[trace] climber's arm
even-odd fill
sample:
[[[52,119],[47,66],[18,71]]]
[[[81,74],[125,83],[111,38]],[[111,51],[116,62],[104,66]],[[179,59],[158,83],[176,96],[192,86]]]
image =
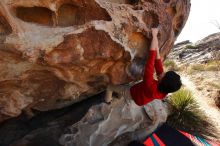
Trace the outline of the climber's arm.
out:
[[[161,59],[160,55],[159,46],[157,46],[157,54],[156,58],[157,60]]]
[[[150,52],[151,50],[155,51],[159,50],[158,45],[158,40],[157,36],[158,32],[158,28],[152,28],[152,35],[153,39],[152,37]]]
[[[158,38],[157,40],[158,29],[156,28],[152,28],[152,35],[153,37],[151,42],[151,46],[147,60],[145,66],[143,81],[146,87],[150,87],[152,85],[153,81],[154,66],[155,62],[156,55],[156,51],[158,47]]]
[[[159,49],[157,49],[157,57],[156,57],[156,61],[155,61],[155,70],[156,70],[156,74],[157,74],[157,76],[161,75],[164,72],[164,69],[163,69],[163,64],[162,64],[161,57],[160,57]],[[158,47],[159,48],[159,47]]]

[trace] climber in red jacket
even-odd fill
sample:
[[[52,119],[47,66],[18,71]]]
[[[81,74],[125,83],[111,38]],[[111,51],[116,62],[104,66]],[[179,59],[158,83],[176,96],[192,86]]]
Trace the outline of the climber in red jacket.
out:
[[[115,92],[124,97],[133,99],[136,104],[140,106],[144,105],[151,101],[155,99],[162,99],[169,93],[175,92],[176,91],[180,89],[182,84],[181,81],[180,76],[173,71],[169,71],[165,73],[164,72],[162,62],[160,58],[157,34],[158,36],[158,28],[152,28],[152,37],[151,45],[148,57],[145,66],[143,81],[140,82],[136,84],[131,87],[127,85],[109,85],[106,92],[105,99],[107,103],[111,102],[112,98],[112,92]],[[153,76],[154,72],[154,66],[156,71],[157,77],[158,80],[154,80]]]

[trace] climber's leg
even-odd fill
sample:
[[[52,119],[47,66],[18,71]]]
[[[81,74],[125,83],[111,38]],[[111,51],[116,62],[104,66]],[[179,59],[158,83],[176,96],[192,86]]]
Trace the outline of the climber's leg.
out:
[[[120,96],[118,97],[130,98],[130,87],[127,85],[109,85],[107,88],[105,98],[105,102],[109,103],[110,101],[111,103],[112,97],[112,93],[114,92],[118,94]]]
[[[109,85],[106,90],[105,97],[104,99],[106,103],[110,103],[112,100],[112,95],[113,91],[111,89],[110,91]]]

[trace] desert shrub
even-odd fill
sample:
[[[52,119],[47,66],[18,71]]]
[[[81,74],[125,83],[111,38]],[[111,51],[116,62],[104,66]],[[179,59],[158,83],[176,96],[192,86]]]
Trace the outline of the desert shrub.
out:
[[[201,71],[205,71],[205,65],[203,64],[193,64],[192,66],[191,64],[191,69],[194,70]]]
[[[187,72],[188,74],[192,74],[199,71],[205,71],[204,66],[203,64],[194,64],[187,67]]]
[[[208,71],[219,71],[220,69],[218,66],[217,66],[212,65],[208,66],[205,68],[207,72]]]
[[[194,45],[187,45],[183,48],[186,49],[196,49],[198,47]]]
[[[204,64],[195,64],[191,65],[190,70],[191,73],[197,71],[220,71],[220,61],[210,61]]]
[[[220,89],[220,84],[218,83],[212,82],[208,82],[208,85],[214,88],[219,89]]]
[[[179,68],[176,63],[175,61],[167,59],[166,61],[165,59],[164,65],[167,70],[169,70],[178,71],[179,69]]]
[[[174,109],[172,115],[169,116],[167,122],[169,125],[177,129],[179,129],[190,133],[195,135],[204,137],[209,139],[210,137],[218,139],[217,138],[218,136],[217,131],[214,126],[210,121],[209,119],[200,108],[198,104],[193,97],[192,93],[188,90],[184,89],[182,89],[171,95],[171,96],[168,100],[168,102],[172,105]]]
[[[220,89],[218,92],[217,90],[216,97],[214,98],[216,106],[220,109]]]
[[[211,60],[207,62],[206,65],[206,70],[211,71],[220,71],[220,61],[218,60]]]

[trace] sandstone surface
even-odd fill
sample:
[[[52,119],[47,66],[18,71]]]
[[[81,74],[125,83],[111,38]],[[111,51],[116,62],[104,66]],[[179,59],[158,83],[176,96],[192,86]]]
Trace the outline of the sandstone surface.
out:
[[[190,0],[83,0],[1,0],[0,3],[0,121],[17,116],[24,110],[29,109],[44,111],[61,108],[89,97],[105,89],[107,84],[123,84],[140,79],[141,73],[147,54],[147,49],[149,49],[151,37],[150,29],[154,26],[160,25],[159,39],[160,39],[161,54],[164,59],[168,54],[175,40],[181,31],[188,17],[190,9]]]

